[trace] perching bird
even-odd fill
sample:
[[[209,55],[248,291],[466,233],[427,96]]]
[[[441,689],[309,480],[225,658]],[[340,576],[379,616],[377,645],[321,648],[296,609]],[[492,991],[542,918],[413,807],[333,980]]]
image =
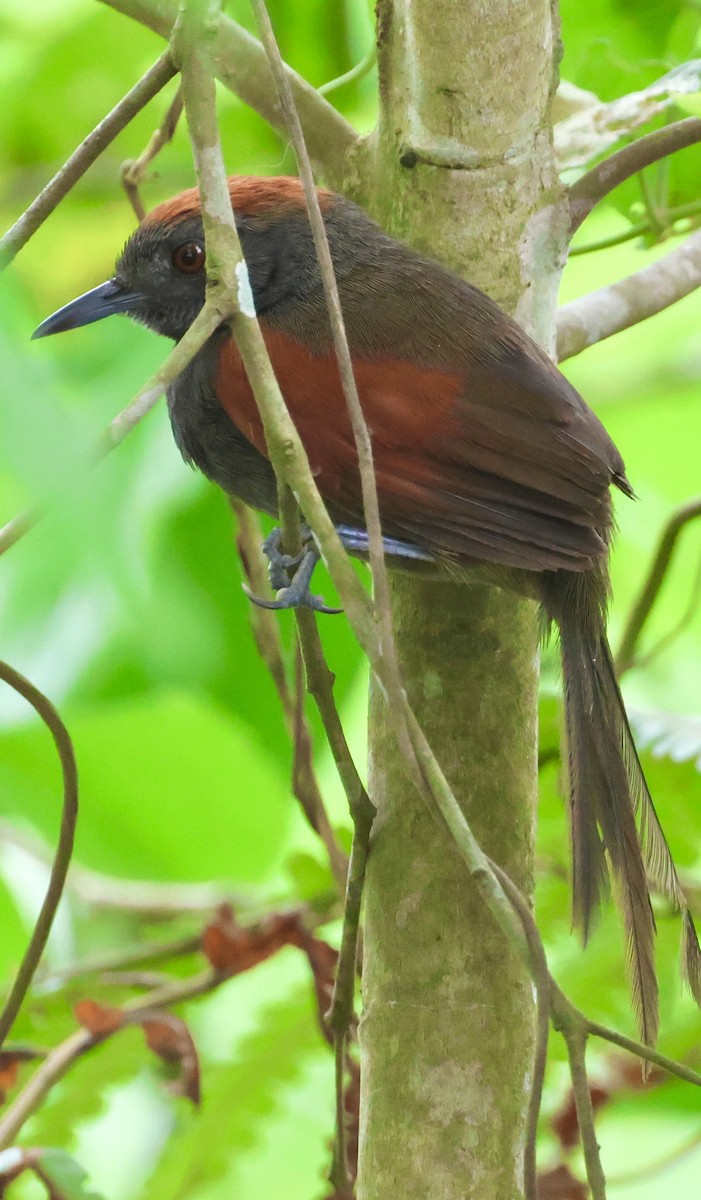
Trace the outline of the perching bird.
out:
[[[701,953],[692,920],[639,763],[616,679],[605,628],[611,512],[610,484],[632,496],[622,458],[597,417],[537,345],[486,294],[389,236],[353,202],[321,189],[319,195],[334,264],[359,395],[372,438],[382,524],[389,561],[492,581],[539,598],[547,618],[559,627],[564,679],[573,857],[573,912],[585,938],[608,883],[607,859],[626,930],[634,1004],[643,1039],[654,1043],[658,1021],[649,879],[683,912],[685,977],[701,1003]],[[357,456],[336,362],[322,285],[300,182],[290,178],[232,178],[230,190],[257,313],[284,398],[306,449],[321,495],[351,550],[366,548]],[[69,304],[43,323],[34,336],[44,336],[123,312],[168,338],[181,339],[204,304],[205,250],[198,192],[194,188],[155,208],[129,239],[111,280]],[[277,494],[258,411],[230,330],[222,325],[167,392],[174,437],[183,455],[225,490],[264,512],[276,514]]]

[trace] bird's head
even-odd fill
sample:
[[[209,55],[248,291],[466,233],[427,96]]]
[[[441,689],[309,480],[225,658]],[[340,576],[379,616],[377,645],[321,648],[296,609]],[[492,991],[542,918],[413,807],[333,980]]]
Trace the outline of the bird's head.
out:
[[[37,338],[86,325],[115,313],[124,313],[162,335],[179,341],[200,311],[205,301],[206,270],[205,242],[198,190],[193,188],[154,208],[131,237],[119,258],[112,278],[61,308],[41,324],[32,336]],[[291,300],[298,299],[320,282],[300,181],[294,178],[231,177],[229,188],[250,280],[256,312],[260,315]],[[322,210],[331,208],[336,200],[332,193],[319,189]]]

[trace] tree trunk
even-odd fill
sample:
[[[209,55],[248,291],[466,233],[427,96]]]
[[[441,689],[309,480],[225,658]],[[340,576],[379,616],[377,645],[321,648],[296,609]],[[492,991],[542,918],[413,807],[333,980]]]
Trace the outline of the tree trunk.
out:
[[[378,808],[367,880],[361,1047],[363,1068],[359,1200],[511,1200],[522,1195],[522,1145],[533,1045],[533,987],[481,902],[453,848],[407,780],[388,726],[383,698],[376,691],[371,698],[370,741],[371,794]],[[379,0],[378,12],[381,118],[367,158],[373,175],[362,182],[363,198],[386,228],[429,252],[489,292],[549,348],[552,344],[557,282],[567,223],[552,156],[548,109],[556,75],[557,32],[547,0],[493,0],[488,6],[456,0]],[[397,575],[392,583],[395,628],[407,692],[483,849],[506,869],[528,896],[532,895],[533,836],[537,775],[537,620],[533,603],[494,588],[436,585]]]

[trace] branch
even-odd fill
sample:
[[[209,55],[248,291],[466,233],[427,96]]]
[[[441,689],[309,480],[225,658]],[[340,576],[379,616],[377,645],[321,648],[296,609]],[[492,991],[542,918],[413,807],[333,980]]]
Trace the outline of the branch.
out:
[[[60,762],[63,779],[63,804],[58,844],[51,871],[48,888],[28,946],[0,1018],[0,1046],[1,1048],[14,1022],[37,968],[48,939],[51,928],[63,891],[72,853],[78,810],[78,785],[77,770],[71,738],[56,710],[44,694],[6,663],[0,661],[0,678],[31,704],[52,735]]]
[[[62,1079],[76,1060],[105,1040],[109,1034],[94,1035],[84,1028],[78,1028],[49,1053],[0,1121],[0,1150],[12,1144],[26,1121],[38,1108],[54,1085]],[[173,981],[123,1005],[122,1011],[138,1022],[140,1015],[206,994],[225,982],[226,976],[210,969],[189,979]]]
[[[570,224],[569,235],[573,235],[596,205],[620,184],[646,167],[678,151],[701,141],[701,118],[689,117],[646,135],[629,144],[602,161],[578,179],[569,190]]]
[[[360,935],[361,910],[371,831],[375,815],[375,809],[360,778],[347,743],[333,693],[333,676],[327,665],[314,613],[308,610],[297,610],[298,637],[303,656],[308,688],[316,703],[336,766],[344,788],[354,825],[354,832],[347,875],[341,943],[331,1004],[326,1018],[334,1041],[336,1089],[336,1132],[333,1163],[330,1178],[339,1197],[351,1191],[346,1142],[345,1080],[347,1061],[347,1042],[354,1015],[355,985]]]
[[[595,1128],[591,1091],[586,1071],[586,1046],[587,1034],[578,1026],[563,1024],[559,1026],[566,1043],[577,1120],[592,1200],[606,1200],[606,1185]]]
[[[660,260],[614,284],[604,287],[560,308],[557,323],[557,359],[562,361],[603,340],[664,310],[694,291],[701,283],[701,231],[696,231],[680,246]]]
[[[121,910],[153,919],[167,919],[187,913],[202,913],[234,898],[224,886],[205,883],[166,883],[110,876],[73,862],[68,873],[67,886],[80,902],[90,907]],[[43,840],[24,829],[17,828],[9,821],[0,818],[0,843],[7,843],[15,846],[41,863],[50,864],[53,856]]]
[[[550,1014],[550,991],[551,979],[544,947],[532,912],[524,897],[505,872],[492,861],[491,866],[522,924],[529,948],[531,975],[536,992],[536,1032],[533,1073],[530,1088],[525,1135],[524,1158],[524,1186],[525,1200],[538,1200],[537,1163],[536,1159],[537,1129],[540,1113],[547,1060]]]
[[[0,241],[0,270],[4,269],[28,240],[39,228],[54,209],[98,157],[133,118],[164,86],[177,73],[169,52],[165,52],[147,73],[85,139],[33,202]]]
[[[616,1045],[632,1054],[646,1063],[659,1067],[678,1078],[701,1088],[701,1074],[687,1066],[649,1046],[590,1019],[569,1000],[551,977],[551,1013],[554,1025],[560,1029],[565,1025],[578,1029],[582,1033],[597,1037]]]
[[[328,817],[314,768],[312,736],[304,713],[302,680],[298,678],[294,692],[288,684],[279,624],[271,610],[251,604],[250,617],[258,652],[271,675],[279,697],[288,733],[293,742],[294,756],[292,779],[293,791],[309,824],[324,844],[340,897],[345,892],[348,859],[338,842]],[[241,501],[231,495],[229,502],[238,524],[237,546],[244,570],[254,595],[263,595],[267,586],[266,572],[260,550],[263,538],[258,517]]]
[[[265,54],[259,42],[237,23],[226,16],[220,16],[212,53],[216,75],[227,88],[253,109],[279,133],[286,137],[286,128]],[[339,182],[348,173],[348,156],[362,144],[357,132],[310,84],[287,65],[285,71],[290,84],[312,156],[329,182]],[[170,37],[178,12],[178,0],[100,0],[112,8],[138,21],[166,39]]]
[[[687,524],[701,515],[701,498],[689,502],[679,508],[669,519],[662,532],[646,579],[638,597],[634,604],[622,637],[616,660],[617,673],[619,677],[634,665],[636,648],[643,630],[658,596],[670,565],[675,548],[680,535]]]
[[[402,712],[404,694],[392,626],[388,576],[384,553],[378,493],[374,468],[372,442],[359,397],[328,240],[302,127],[267,8],[264,0],[251,0],[254,12],[294,149],[305,196],[307,211],[320,270],[340,379],[352,429],[358,461],[364,518],[368,536],[368,555],[373,578],[375,607],[379,627],[384,684],[390,709],[398,715]],[[420,787],[419,772],[405,720],[395,722],[395,732],[403,759]]]
[[[122,972],[129,968],[165,961],[194,954],[201,950],[202,942],[202,933],[185,936],[166,942],[150,942],[124,949],[106,951],[51,970],[43,982],[53,988],[57,983],[63,985],[75,979],[90,975],[99,975],[103,977],[108,973]]]
[[[303,446],[282,398],[255,315],[237,311],[231,326],[261,415],[269,457],[278,477],[286,478],[317,538],[356,637],[368,657],[382,687],[387,690],[387,657],[371,604],[356,575],[320,495]],[[243,262],[232,209],[216,121],[215,93],[204,50],[197,47],[198,35],[209,32],[206,17],[211,0],[190,0],[184,15],[192,14],[193,28],[184,20],[177,43],[181,64],[186,108],[200,186],[211,277],[214,287],[228,293],[234,309],[239,280],[237,269]],[[502,889],[494,875],[402,691],[398,707],[388,706],[397,736],[401,737],[401,723],[407,726],[411,751],[405,760],[424,796],[433,812],[439,811],[490,910],[518,953],[528,964],[528,951],[523,932]],[[200,25],[195,10],[201,9]]]
[[[144,220],[146,213],[139,194],[139,187],[146,180],[148,167],[160,152],[174,137],[183,106],[182,91],[179,86],[162,122],[152,135],[144,151],[134,160],[127,160],[123,163],[120,171],[122,184],[139,223]]]

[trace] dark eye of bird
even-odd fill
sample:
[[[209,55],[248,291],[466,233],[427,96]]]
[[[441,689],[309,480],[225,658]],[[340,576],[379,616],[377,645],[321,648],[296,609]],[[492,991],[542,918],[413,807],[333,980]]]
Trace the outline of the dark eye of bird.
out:
[[[177,247],[173,252],[171,258],[172,264],[179,272],[192,275],[199,272],[205,264],[205,253],[203,247],[195,242],[189,242]]]

